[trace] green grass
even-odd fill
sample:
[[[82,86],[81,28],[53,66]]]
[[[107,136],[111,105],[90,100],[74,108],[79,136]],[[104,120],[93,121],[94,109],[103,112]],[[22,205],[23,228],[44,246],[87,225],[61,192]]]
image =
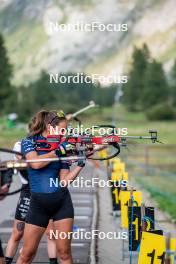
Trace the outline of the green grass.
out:
[[[15,142],[25,137],[26,136],[26,132],[23,128],[22,130],[20,129],[13,129],[9,130],[5,129],[1,129],[0,132],[0,145],[1,147],[12,148]]]
[[[115,108],[114,109],[115,122],[117,127],[124,128],[128,128],[128,134],[131,135],[148,135],[149,128],[150,129],[156,129],[158,130],[158,134],[161,141],[166,144],[176,144],[176,139],[175,135],[176,127],[176,122],[174,121],[151,121],[147,120],[147,119],[144,112],[133,113],[129,112],[121,105],[120,105]],[[110,124],[112,123],[112,108],[106,108],[100,109],[102,108],[94,110],[90,110],[90,114],[89,116],[85,116],[84,122],[88,123],[89,124],[99,124],[103,123]],[[142,141],[143,144],[147,141]]]
[[[160,208],[170,214],[173,219],[176,220],[176,187],[175,189],[176,183],[176,176],[169,176],[166,180],[166,177],[159,175],[161,176],[148,176],[140,178],[137,179],[138,183],[150,193],[153,198],[157,201]]]

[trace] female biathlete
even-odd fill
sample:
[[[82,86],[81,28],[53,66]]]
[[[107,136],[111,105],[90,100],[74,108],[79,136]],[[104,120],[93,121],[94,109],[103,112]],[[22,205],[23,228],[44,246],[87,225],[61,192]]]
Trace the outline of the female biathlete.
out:
[[[6,264],[11,264],[16,253],[20,242],[22,238],[24,233],[25,219],[29,208],[30,200],[31,195],[30,190],[28,175],[28,172],[25,170],[21,170],[19,174],[22,184],[22,188],[18,202],[15,214],[15,220],[14,220],[12,233],[7,245],[5,257]],[[53,229],[53,223],[51,220],[46,230],[47,240],[47,248],[50,264],[58,264],[57,258],[57,254],[55,240],[54,238],[50,238],[50,229]],[[19,141],[15,143],[13,150],[17,152],[21,152],[21,142]],[[61,118],[65,117],[63,111],[60,111],[56,114]],[[23,158],[19,155],[15,155],[15,159],[20,159]],[[31,123],[30,123],[28,128],[30,132]],[[65,129],[65,125],[64,123],[64,127]]]
[[[58,233],[58,238],[56,241],[57,253],[62,264],[72,264],[71,247],[71,239],[69,234],[72,232],[73,226],[74,211],[72,202],[68,188],[54,185],[50,185],[51,180],[56,181],[58,177],[60,180],[64,180],[66,182],[73,181],[78,175],[85,165],[83,161],[78,162],[78,164],[71,172],[69,169],[69,164],[61,162],[38,161],[40,162],[30,163],[28,171],[29,175],[29,180],[31,192],[31,198],[30,207],[26,219],[24,234],[24,244],[16,264],[30,264],[35,256],[41,238],[45,231],[50,219],[53,219],[54,230]],[[32,159],[51,158],[55,158],[65,153],[69,149],[73,146],[69,144],[63,144],[56,150],[49,152],[36,149],[37,145],[36,140],[46,139],[49,127],[53,127],[58,126],[62,128],[67,127],[67,121],[65,117],[60,118],[55,111],[50,112],[46,111],[39,111],[36,115],[31,126],[31,135],[22,141],[22,152],[28,160]],[[61,233],[66,235],[64,237],[59,235]]]

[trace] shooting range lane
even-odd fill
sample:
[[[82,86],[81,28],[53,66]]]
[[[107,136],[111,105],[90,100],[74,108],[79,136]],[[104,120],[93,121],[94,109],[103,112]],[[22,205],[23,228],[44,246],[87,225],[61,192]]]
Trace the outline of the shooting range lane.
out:
[[[99,211],[98,226],[99,232],[106,232],[104,233],[113,232],[117,232],[116,233],[125,231],[120,227],[120,221],[121,221],[120,217],[116,218],[115,219],[112,213],[112,202],[109,188],[99,188],[98,193],[99,208],[101,208]],[[98,263],[108,264],[110,263],[125,264],[129,264],[129,258],[123,259],[123,255],[122,248],[123,243],[121,239],[99,239],[97,243],[97,247]],[[98,175],[100,179],[107,180],[107,171],[105,167],[101,165],[101,169],[97,170],[97,175]],[[128,239],[123,241],[128,245]]]

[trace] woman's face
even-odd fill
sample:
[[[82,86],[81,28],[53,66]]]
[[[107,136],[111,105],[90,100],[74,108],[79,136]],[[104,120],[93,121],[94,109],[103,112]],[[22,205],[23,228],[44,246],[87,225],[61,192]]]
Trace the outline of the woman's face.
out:
[[[60,122],[58,126],[59,129],[67,129],[67,124],[68,126],[67,121],[68,120],[64,120]]]
[[[59,134],[61,135],[65,135],[66,133],[67,127],[68,125],[67,120],[64,120],[60,122],[58,126],[58,130],[60,131]]]
[[[47,128],[47,134],[56,135],[63,135],[63,133],[65,133],[67,129],[67,124],[68,126],[67,120],[62,120],[64,121],[60,121],[58,125],[54,127],[49,124]]]

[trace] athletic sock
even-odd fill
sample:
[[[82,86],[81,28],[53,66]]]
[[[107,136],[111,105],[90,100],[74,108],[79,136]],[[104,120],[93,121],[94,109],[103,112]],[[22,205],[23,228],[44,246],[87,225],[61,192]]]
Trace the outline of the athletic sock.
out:
[[[7,264],[11,264],[13,260],[13,258],[5,257],[5,263]]]
[[[49,261],[50,259],[50,264],[58,264],[57,258],[50,258]]]

